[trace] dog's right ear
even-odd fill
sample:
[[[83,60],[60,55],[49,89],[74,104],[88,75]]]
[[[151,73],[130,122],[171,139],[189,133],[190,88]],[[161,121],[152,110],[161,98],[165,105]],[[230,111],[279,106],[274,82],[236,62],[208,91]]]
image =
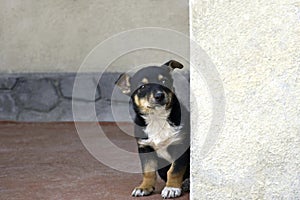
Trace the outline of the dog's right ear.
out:
[[[118,79],[115,83],[121,90],[123,94],[129,95],[131,91],[130,88],[130,78],[131,78],[128,74],[124,73],[120,75]]]

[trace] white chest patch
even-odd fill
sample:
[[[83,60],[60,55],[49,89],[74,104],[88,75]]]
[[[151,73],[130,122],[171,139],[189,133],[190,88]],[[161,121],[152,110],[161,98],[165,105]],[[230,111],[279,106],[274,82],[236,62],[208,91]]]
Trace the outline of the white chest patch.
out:
[[[175,127],[170,125],[167,120],[168,117],[171,111],[167,111],[163,108],[158,108],[156,112],[143,117],[145,120],[147,125],[144,131],[147,135],[149,139],[144,139],[139,141],[140,146],[141,145],[148,145],[152,147],[157,152],[158,156],[159,156],[171,162],[173,162],[172,161],[171,157],[167,151],[167,148],[169,145],[178,143],[181,141],[181,137],[179,133],[181,128],[180,126]]]

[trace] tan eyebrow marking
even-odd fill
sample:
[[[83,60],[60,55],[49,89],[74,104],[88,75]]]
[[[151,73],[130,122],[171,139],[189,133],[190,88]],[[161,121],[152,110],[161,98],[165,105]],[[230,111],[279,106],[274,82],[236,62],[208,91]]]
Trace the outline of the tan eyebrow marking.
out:
[[[142,81],[142,83],[146,84],[150,82],[149,81],[147,78],[143,78]]]
[[[165,77],[163,75],[159,74],[158,76],[158,80],[160,81]]]
[[[140,107],[140,102],[138,96],[136,94],[134,97],[134,100],[138,107],[139,105]]]

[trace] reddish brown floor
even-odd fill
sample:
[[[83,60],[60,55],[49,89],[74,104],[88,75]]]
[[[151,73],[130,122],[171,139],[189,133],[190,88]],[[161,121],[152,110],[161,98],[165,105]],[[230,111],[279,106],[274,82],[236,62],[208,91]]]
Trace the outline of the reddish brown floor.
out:
[[[140,199],[146,200],[155,199],[161,199],[160,192],[163,187],[163,182],[159,180],[157,185],[155,194],[148,197],[144,197],[134,198],[130,196],[131,190],[140,183],[141,178],[141,174],[132,174],[117,171],[105,166],[91,156],[82,144],[77,134],[73,123],[18,123],[0,122],[0,199],[6,200],[11,199],[28,199],[32,200],[39,199],[61,199],[84,200],[88,199],[92,200],[101,199],[113,200]],[[102,124],[110,138],[119,146],[130,151],[135,151],[136,148],[134,139],[122,133],[114,124],[108,123]],[[189,199],[189,194],[187,193],[178,199]],[[131,129],[131,124],[123,124],[124,128]],[[90,126],[85,124],[87,129]]]

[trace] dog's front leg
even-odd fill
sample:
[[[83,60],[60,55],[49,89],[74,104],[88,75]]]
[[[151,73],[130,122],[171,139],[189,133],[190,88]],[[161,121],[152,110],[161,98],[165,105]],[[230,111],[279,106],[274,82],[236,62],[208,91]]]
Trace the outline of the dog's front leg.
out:
[[[146,196],[151,194],[154,190],[157,176],[156,177],[157,163],[157,157],[155,153],[151,147],[139,147],[139,153],[141,161],[143,173],[143,180],[141,184],[133,190],[132,195],[136,197],[141,196]]]
[[[184,175],[186,170],[186,166],[183,166],[174,162],[173,162],[170,168],[167,173],[167,182],[165,187],[161,193],[161,196],[164,198],[172,198],[180,196],[182,192],[182,190],[181,188]]]

